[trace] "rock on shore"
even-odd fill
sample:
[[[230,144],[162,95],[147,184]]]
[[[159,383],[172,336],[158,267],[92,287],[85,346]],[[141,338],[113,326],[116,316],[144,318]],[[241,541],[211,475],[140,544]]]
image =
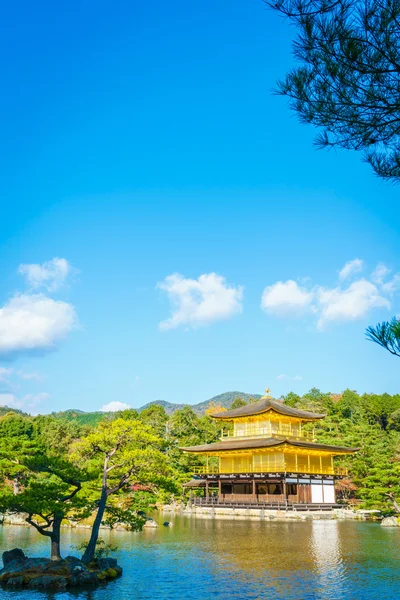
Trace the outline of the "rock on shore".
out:
[[[122,569],[114,558],[105,558],[95,561],[86,567],[79,558],[70,556],[60,561],[54,561],[44,558],[28,558],[21,549],[17,548],[3,553],[3,567],[0,571],[0,584],[7,588],[45,589],[62,590],[72,587],[95,586],[118,577],[122,574]]]
[[[384,517],[386,518],[382,519],[381,526],[384,527],[400,527],[400,520],[394,516],[389,516],[391,517]]]

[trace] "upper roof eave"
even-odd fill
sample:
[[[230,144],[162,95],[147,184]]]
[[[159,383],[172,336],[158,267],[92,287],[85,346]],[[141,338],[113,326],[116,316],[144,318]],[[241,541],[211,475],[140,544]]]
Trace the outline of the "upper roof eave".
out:
[[[216,413],[209,415],[213,418],[223,420],[229,420],[241,417],[258,415],[271,410],[279,414],[304,420],[317,420],[326,417],[326,414],[314,413],[291,407],[267,397],[264,397],[256,402],[233,410]]]
[[[262,438],[263,439],[243,440],[234,440],[219,442],[197,446],[185,447],[181,447],[180,450],[187,452],[197,453],[222,452],[236,450],[250,450],[259,449],[283,445],[285,444],[308,449],[325,450],[340,454],[357,452],[359,448],[351,448],[338,446],[334,446],[312,442],[302,442],[288,439]]]

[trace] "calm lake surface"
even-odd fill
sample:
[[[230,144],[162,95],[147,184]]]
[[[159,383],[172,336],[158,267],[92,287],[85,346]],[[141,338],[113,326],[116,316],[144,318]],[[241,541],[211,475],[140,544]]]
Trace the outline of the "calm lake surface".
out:
[[[292,523],[233,520],[217,520],[165,515],[158,517],[160,524],[167,519],[175,524],[170,528],[162,527],[137,533],[104,531],[101,535],[107,542],[118,546],[119,561],[124,570],[123,577],[105,587],[77,593],[63,592],[53,594],[40,592],[0,591],[0,598],[6,600],[35,600],[53,598],[60,600],[191,599],[279,599],[336,600],[393,599],[400,598],[400,529],[381,528],[379,524],[330,521],[317,521]],[[31,556],[46,556],[48,552],[48,541],[28,527],[0,526],[0,550],[21,547]],[[64,534],[63,555],[76,554],[72,547],[88,538],[88,531],[65,529]]]

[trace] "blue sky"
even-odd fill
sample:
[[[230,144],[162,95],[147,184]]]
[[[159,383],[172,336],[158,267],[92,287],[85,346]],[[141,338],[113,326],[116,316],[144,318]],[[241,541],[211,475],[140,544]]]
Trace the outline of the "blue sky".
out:
[[[300,126],[285,100],[271,93],[276,81],[294,64],[290,46],[293,30],[259,0],[184,2],[86,2],[61,6],[49,2],[8,4],[4,11],[0,40],[2,61],[1,129],[0,312],[0,402],[38,413],[73,407],[91,411],[116,401],[136,407],[155,399],[194,403],[230,389],[258,393],[268,385],[276,397],[291,390],[302,393],[314,386],[337,392],[349,387],[364,392],[400,392],[397,360],[364,339],[364,328],[400,312],[398,291],[400,260],[398,188],[378,180],[357,153],[315,151],[312,142],[316,132],[311,126]]]

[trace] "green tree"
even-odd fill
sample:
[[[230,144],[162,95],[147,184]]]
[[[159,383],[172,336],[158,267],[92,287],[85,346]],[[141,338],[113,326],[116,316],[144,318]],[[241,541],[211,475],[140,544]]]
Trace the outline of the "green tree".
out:
[[[247,405],[246,401],[243,399],[239,397],[235,399],[234,399],[231,405],[229,410],[233,410]]]
[[[75,517],[84,510],[85,501],[78,496],[84,482],[88,478],[85,472],[71,464],[66,453],[58,457],[35,430],[32,420],[15,415],[7,415],[0,420],[0,468],[2,476],[0,487],[0,509],[4,512],[25,513],[27,523],[36,528],[38,532],[50,539],[52,560],[61,560],[60,547],[61,525],[63,518]]]
[[[137,410],[132,408],[128,408],[123,410],[117,411],[113,413],[109,413],[107,416],[108,420],[122,419],[127,420],[135,420],[139,418],[139,414]]]
[[[300,403],[301,405],[301,397],[297,394],[293,392],[289,392],[286,396],[283,396],[283,400],[284,404],[285,404],[292,407],[297,407]]]
[[[351,419],[356,421],[365,418],[366,404],[357,392],[352,390],[346,389],[341,396],[336,406],[337,413],[339,414],[341,418]]]
[[[278,85],[278,93],[289,98],[291,107],[298,113],[301,122],[313,124],[322,129],[315,142],[318,147],[336,147],[360,151],[378,176],[397,182],[400,177],[400,99],[399,94],[400,56],[400,2],[391,0],[270,0],[267,4],[279,11],[295,25],[299,32],[294,44],[294,54],[300,65],[290,71]]]
[[[13,494],[19,494],[27,469],[24,463],[25,456],[34,455],[35,450],[35,446],[32,439],[34,430],[33,420],[25,417],[16,413],[6,413],[4,417],[0,418],[0,473],[4,481],[8,480],[12,482]]]
[[[370,326],[366,330],[366,336],[369,341],[376,343],[390,352],[392,355],[400,357],[400,320],[394,317],[394,318],[387,322],[378,323],[375,327]]]
[[[302,408],[318,413],[328,413],[332,411],[334,405],[331,393],[325,393],[321,392],[318,388],[313,388],[303,396],[301,400]]]
[[[51,450],[58,455],[67,452],[69,447],[72,442],[78,439],[87,431],[89,431],[90,427],[81,425],[76,421],[72,421],[65,418],[57,418],[51,415],[39,415],[33,419],[33,435],[36,440],[44,449]]]
[[[160,437],[165,437],[166,433],[166,425],[168,421],[168,417],[162,405],[152,404],[151,406],[141,411],[139,418],[142,422],[148,425],[153,429],[154,433]]]
[[[199,457],[195,455],[183,453],[179,447],[192,446],[204,443],[204,427],[201,423],[199,418],[190,406],[187,406],[174,412],[171,416],[168,422],[168,436],[167,441],[168,445],[167,452],[171,462],[180,473],[186,473],[193,472],[193,468],[204,462],[203,457]],[[204,417],[210,421],[210,417]]]
[[[87,564],[93,560],[100,528],[110,497],[127,490],[134,484],[145,484],[164,487],[172,486],[170,476],[172,472],[167,463],[166,456],[160,450],[163,441],[153,433],[151,427],[138,420],[126,420],[118,418],[109,422],[101,421],[97,428],[73,446],[73,457],[76,462],[89,470],[97,477],[98,485],[98,496],[95,503],[96,507],[96,514],[89,542],[83,555],[82,560]],[[120,519],[123,515],[122,511],[117,514]]]
[[[384,456],[377,459],[369,469],[363,481],[363,486],[360,492],[360,496],[365,500],[366,506],[380,508],[384,510],[388,508],[393,510],[397,513],[400,513],[400,462],[391,460]]]

